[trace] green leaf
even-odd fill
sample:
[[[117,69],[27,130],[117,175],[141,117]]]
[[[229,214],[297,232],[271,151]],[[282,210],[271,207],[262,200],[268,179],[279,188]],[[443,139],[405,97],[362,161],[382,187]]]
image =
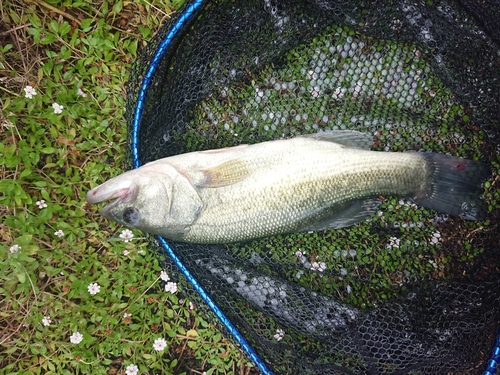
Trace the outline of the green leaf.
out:
[[[43,64],[42,68],[43,72],[46,76],[50,76],[52,72],[53,66],[53,62],[52,60],[48,60]]]
[[[19,237],[16,238],[15,243],[22,247],[29,244],[32,240],[33,236],[30,234],[26,235],[23,235]]]
[[[113,11],[115,14],[120,13],[123,7],[123,4],[121,0],[118,0],[113,7]]]
[[[13,45],[11,44],[7,44],[3,47],[2,52],[4,53],[8,52],[11,48],[12,50]]]
[[[47,33],[40,41],[40,44],[45,45],[52,43],[54,43],[56,40],[57,42],[57,37],[55,34],[51,33]]]
[[[82,20],[80,26],[82,30],[82,31],[86,32],[90,31],[91,27],[91,24],[93,20],[92,18],[87,18]]]
[[[6,291],[10,293],[13,293],[16,289],[16,288],[19,283],[18,278],[16,277],[10,277],[6,279],[5,280],[5,275],[3,278],[3,286]]]
[[[53,147],[46,147],[41,149],[40,148],[40,152],[44,153],[45,154],[51,154],[56,152],[57,150]]]
[[[52,30],[53,31],[57,33],[59,28],[58,25],[57,21],[55,20],[51,20],[49,24],[49,25]]]
[[[71,25],[67,22],[63,22],[59,27],[59,32],[60,36],[64,36],[64,35],[68,34],[71,29]]]
[[[28,169],[24,169],[20,174],[20,179],[21,179],[32,174],[32,170]]]
[[[128,51],[130,52],[132,56],[136,56],[137,54],[138,42],[137,40],[133,40],[129,45],[128,47]]]
[[[28,254],[33,255],[37,253],[39,249],[39,246],[35,245],[25,245],[27,246],[23,246],[22,249],[24,251]],[[27,261],[32,262],[32,260],[31,259],[33,259],[34,262],[36,260],[32,258],[30,258],[29,258],[30,260]]]
[[[26,280],[26,274],[24,270],[17,267],[15,267],[14,273],[17,278],[19,283],[23,284]]]

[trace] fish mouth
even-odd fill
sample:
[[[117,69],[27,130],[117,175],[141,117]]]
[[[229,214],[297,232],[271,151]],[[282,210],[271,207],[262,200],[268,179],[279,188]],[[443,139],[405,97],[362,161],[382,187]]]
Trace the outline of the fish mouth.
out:
[[[110,200],[114,198],[118,198],[118,200],[126,198],[130,195],[130,186],[123,188],[116,189],[112,186],[108,187],[106,183],[88,191],[86,195],[86,199],[88,203],[92,204],[101,203]]]
[[[116,214],[112,211],[123,201],[121,200],[123,199],[119,198],[114,201],[108,204],[104,207],[103,207],[99,213],[100,213],[100,215],[110,220],[115,221],[120,221]]]
[[[104,217],[110,220],[116,221],[117,216],[111,211],[124,201],[124,195],[126,196],[127,189],[123,189],[111,191],[107,191],[103,189],[105,183],[87,192],[86,197],[87,202],[93,204],[105,202],[117,197],[115,200],[103,207],[99,213]]]
[[[91,204],[105,202],[115,198],[118,198],[101,209],[100,214],[107,219],[121,223],[123,222],[121,215],[117,215],[114,211],[116,207],[122,204],[135,202],[139,191],[139,188],[137,184],[130,180],[119,179],[119,176],[87,192],[86,197],[87,202]]]

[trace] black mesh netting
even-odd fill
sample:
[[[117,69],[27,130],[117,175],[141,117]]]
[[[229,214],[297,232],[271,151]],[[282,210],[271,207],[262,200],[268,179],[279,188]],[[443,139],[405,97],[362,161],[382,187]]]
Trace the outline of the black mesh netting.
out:
[[[492,176],[485,182],[483,195],[488,211],[485,222],[472,222],[436,213],[395,197],[379,197],[383,202],[375,216],[363,224],[332,231],[283,235],[236,245],[210,246],[170,243],[173,249],[275,374],[481,374],[500,323],[500,271],[498,233],[500,197],[498,186],[500,165],[500,3],[491,1],[286,1],[230,0],[210,2],[168,49],[155,74],[145,100],[145,111],[137,138],[141,163],[180,153],[262,141],[311,133],[324,129],[353,129],[373,135],[373,150],[385,151],[430,150],[483,161],[491,166]],[[159,31],[132,70],[127,111],[131,125],[139,85],[156,47],[176,20],[172,20]],[[176,272],[169,258],[161,257],[165,267]],[[187,283],[183,289],[193,299],[197,299]],[[161,255],[164,251],[152,242]]]

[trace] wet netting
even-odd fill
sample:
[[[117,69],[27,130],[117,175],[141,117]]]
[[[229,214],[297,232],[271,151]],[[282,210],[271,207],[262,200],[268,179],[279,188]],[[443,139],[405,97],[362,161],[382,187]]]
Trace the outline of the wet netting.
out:
[[[491,167],[491,176],[484,182],[482,195],[487,211],[484,221],[468,221],[426,209],[400,197],[382,196],[376,214],[365,222],[337,230],[295,233],[238,244],[218,245],[193,245],[151,237],[151,248],[157,251],[164,267],[184,281],[182,291],[217,321],[219,328],[248,354],[263,374],[494,374],[499,356],[500,298],[499,215],[500,133],[500,2],[491,1],[311,1],[232,0],[191,2],[157,34],[132,69],[127,108],[132,166],[176,154],[298,136],[323,130],[356,130],[373,136],[372,151],[433,151],[482,161]]]

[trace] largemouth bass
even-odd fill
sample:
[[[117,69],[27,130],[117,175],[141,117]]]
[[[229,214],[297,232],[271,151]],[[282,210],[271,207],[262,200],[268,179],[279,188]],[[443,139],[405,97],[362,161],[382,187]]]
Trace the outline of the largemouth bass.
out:
[[[187,153],[158,160],[122,174],[89,191],[86,198],[89,203],[97,203],[117,198],[101,210],[102,215],[121,224],[178,241],[196,243],[228,243],[299,231],[324,230],[345,227],[365,220],[376,211],[379,195],[395,195],[412,199],[418,204],[437,211],[471,220],[482,219],[484,208],[478,194],[482,183],[490,173],[489,168],[482,163],[437,153],[409,152],[383,152],[371,151],[372,139],[367,134],[351,131],[330,131],[288,139],[220,149]]]

